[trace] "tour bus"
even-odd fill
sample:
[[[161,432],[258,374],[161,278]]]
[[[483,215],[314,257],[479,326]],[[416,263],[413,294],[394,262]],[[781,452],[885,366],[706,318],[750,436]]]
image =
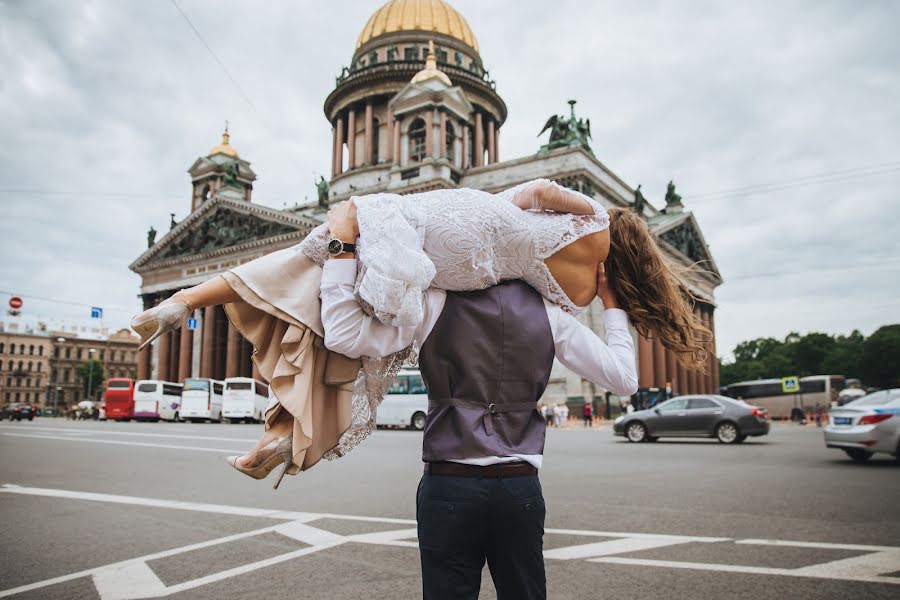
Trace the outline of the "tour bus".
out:
[[[399,427],[424,430],[428,404],[427,391],[421,375],[418,370],[404,369],[399,372],[396,382],[391,387],[378,408],[376,415],[376,425],[382,427]]]
[[[127,378],[110,378],[107,382],[106,390],[104,394],[105,404],[105,412],[107,419],[124,420],[126,421],[131,419],[133,415],[134,403],[134,391],[135,383],[133,379]]]
[[[133,417],[137,420],[144,420],[159,421],[160,419],[170,421],[178,421],[181,404],[182,384],[156,380],[141,380],[135,383]]]
[[[777,378],[748,381],[731,384],[722,388],[723,394],[736,399],[741,399],[751,404],[767,409],[771,419],[785,419],[794,418],[800,420],[808,413],[812,412],[817,404],[827,410],[837,403],[839,393],[845,386],[845,377],[837,375],[818,375],[799,378],[799,391],[783,392],[782,380]]]
[[[269,400],[269,389],[265,383],[251,378],[243,377],[231,377],[225,379],[225,386],[222,403],[222,415],[234,424],[240,421],[251,422],[262,422]]]
[[[189,378],[184,381],[182,392],[182,397],[180,415],[181,419],[194,422],[203,421],[213,421],[222,422],[222,406],[224,386],[224,381],[207,378]]]

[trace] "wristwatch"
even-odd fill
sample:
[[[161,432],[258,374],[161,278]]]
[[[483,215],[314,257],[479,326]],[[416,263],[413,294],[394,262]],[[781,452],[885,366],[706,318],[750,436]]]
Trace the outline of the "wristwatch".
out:
[[[327,250],[328,254],[332,256],[337,256],[346,252],[351,253],[355,253],[356,249],[356,245],[354,244],[346,243],[336,238],[335,238],[328,241]]]

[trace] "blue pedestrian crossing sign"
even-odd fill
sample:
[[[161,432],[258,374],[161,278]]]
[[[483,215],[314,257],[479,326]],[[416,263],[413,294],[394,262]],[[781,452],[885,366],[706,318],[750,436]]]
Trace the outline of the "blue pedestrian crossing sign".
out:
[[[794,393],[799,392],[800,388],[799,382],[799,378],[796,376],[789,377],[785,377],[781,378],[782,388],[783,393]]]
[[[188,329],[191,330],[196,330],[197,328],[197,319],[195,318],[189,318],[187,324]]]
[[[103,316],[103,309],[100,307],[91,307],[91,318],[102,318]]]

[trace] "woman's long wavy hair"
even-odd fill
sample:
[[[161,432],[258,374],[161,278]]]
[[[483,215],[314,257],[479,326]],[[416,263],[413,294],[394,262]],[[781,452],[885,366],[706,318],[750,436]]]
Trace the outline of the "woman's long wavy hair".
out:
[[[637,331],[646,338],[656,338],[667,348],[675,353],[678,361],[686,367],[703,373],[707,371],[710,345],[713,337],[711,331],[703,325],[693,310],[692,301],[697,300],[686,284],[686,275],[694,269],[681,266],[666,258],[651,234],[645,221],[635,212],[626,208],[612,208],[608,210],[610,218],[610,252],[604,268],[620,307],[627,312]]]

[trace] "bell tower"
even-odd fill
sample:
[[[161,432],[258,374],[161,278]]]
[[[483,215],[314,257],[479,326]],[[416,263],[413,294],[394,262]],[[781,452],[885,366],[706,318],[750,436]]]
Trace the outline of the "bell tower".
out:
[[[236,150],[230,143],[230,134],[227,121],[221,143],[210,150],[207,156],[198,158],[188,170],[192,180],[191,213],[216,194],[224,194],[250,202],[252,193],[253,183],[257,177],[249,162],[241,158]]]

